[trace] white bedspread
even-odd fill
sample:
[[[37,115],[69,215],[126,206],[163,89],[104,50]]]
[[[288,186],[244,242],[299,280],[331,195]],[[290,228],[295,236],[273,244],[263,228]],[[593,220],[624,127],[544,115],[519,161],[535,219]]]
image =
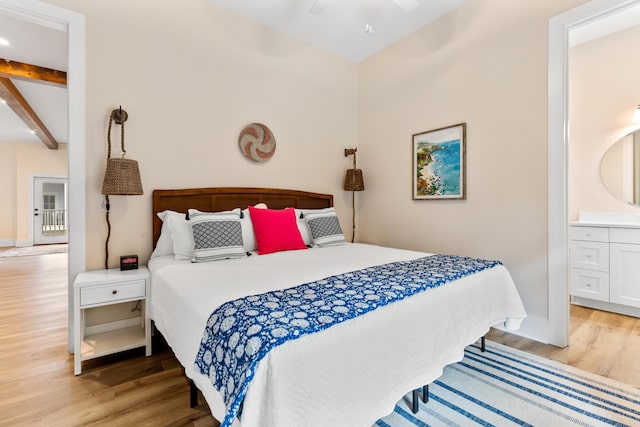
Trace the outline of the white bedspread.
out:
[[[440,376],[443,367],[462,359],[464,347],[478,339],[494,324],[505,321],[508,328],[515,330],[526,315],[510,275],[503,266],[497,266],[387,306],[320,332],[277,347],[262,360],[246,395],[242,417],[235,424],[243,427],[370,426],[379,418],[391,412],[396,402],[410,390],[431,382]],[[246,295],[287,288],[333,275],[390,262],[420,258],[424,253],[359,244],[285,252],[239,259],[193,264],[188,261],[176,261],[171,257],[152,258],[149,263],[152,279],[151,315],[157,327],[167,340],[187,373],[202,392],[216,418],[224,419],[225,409],[221,395],[215,390],[208,379],[195,371],[193,366],[207,319],[216,307],[227,301]]]

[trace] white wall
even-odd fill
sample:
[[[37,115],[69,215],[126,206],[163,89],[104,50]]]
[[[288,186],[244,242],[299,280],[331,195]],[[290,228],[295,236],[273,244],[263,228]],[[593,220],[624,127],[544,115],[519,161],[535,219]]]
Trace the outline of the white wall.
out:
[[[16,231],[16,148],[17,142],[3,141],[0,145],[0,200],[3,200],[0,204],[0,246],[14,246],[17,234]]]
[[[33,175],[63,177],[67,176],[68,166],[68,148],[66,144],[59,144],[58,150],[51,150],[41,143],[32,142],[28,143],[24,142],[18,144],[16,148],[16,197],[15,201],[17,246],[27,246],[33,244],[33,237],[30,232],[33,219],[30,196],[32,196],[33,180]]]
[[[352,64],[200,0],[184,3],[167,1],[106,1],[48,0],[87,16],[87,268],[101,268],[105,228],[98,201],[104,164],[106,120],[111,109],[121,105],[130,113],[126,127],[128,156],[139,161],[146,194],[142,197],[112,197],[112,254],[138,253],[143,263],[151,250],[150,192],[155,188],[243,185],[283,187],[333,193],[345,230],[349,228],[349,194],[340,190],[343,171],[350,163],[342,155],[343,148],[356,145],[368,189],[358,195],[360,236],[362,241],[422,250],[502,259],[513,275],[531,319],[547,319],[547,42],[549,18],[584,2],[580,0],[523,3],[503,0],[474,0],[359,65]],[[411,134],[461,122],[467,122],[467,201],[411,201]],[[245,124],[258,120],[272,127],[279,146],[273,159],[262,166],[246,162],[237,149],[237,134]]]
[[[59,144],[59,150],[51,150],[41,143],[37,142],[15,142],[3,141],[0,145],[0,196],[4,202],[0,204],[0,246],[12,246],[17,244],[20,246],[31,245],[33,241],[30,232],[30,223],[33,217],[30,210],[31,202],[30,197],[33,183],[31,178],[35,175],[44,176],[58,176],[63,177],[67,175],[67,144]]]
[[[492,0],[473,0],[450,14],[392,46],[359,66],[359,90],[361,166],[367,175],[367,190],[360,199],[361,238],[369,242],[439,253],[449,253],[502,259],[512,274],[529,315],[525,324],[545,324],[548,317],[547,274],[547,47],[549,18],[574,7],[583,1],[519,2]],[[412,169],[411,134],[461,122],[467,122],[467,199],[463,201],[413,201],[411,197]]]
[[[640,125],[633,122],[633,114],[640,100],[640,58],[631,51],[640,43],[640,25],[571,48],[569,54],[569,119],[570,123],[569,146],[569,220],[577,220],[579,211],[622,212],[638,212],[638,208],[621,201],[609,193],[603,184],[600,173],[600,165],[602,157],[615,142],[631,131],[637,129]]]
[[[110,266],[117,266],[119,253],[137,253],[144,264],[151,251],[151,192],[156,189],[214,186],[255,186],[291,188],[334,194],[337,210],[346,229],[349,218],[348,194],[341,190],[342,176],[350,161],[343,157],[343,149],[357,143],[357,70],[355,65],[202,0],[188,2],[139,0],[104,0],[88,2],[69,0],[49,0],[49,2],[84,14],[86,19],[87,71],[87,130],[86,159],[87,181],[87,268],[102,268],[104,258],[105,220],[99,206],[101,183],[105,167],[107,118],[111,110],[121,105],[130,114],[125,126],[127,157],[139,161],[145,195],[141,196],[112,196]],[[245,125],[257,121],[268,125],[276,136],[277,148],[274,157],[264,164],[256,164],[244,159],[237,146],[238,134]],[[114,138],[116,151],[120,136],[116,133]]]

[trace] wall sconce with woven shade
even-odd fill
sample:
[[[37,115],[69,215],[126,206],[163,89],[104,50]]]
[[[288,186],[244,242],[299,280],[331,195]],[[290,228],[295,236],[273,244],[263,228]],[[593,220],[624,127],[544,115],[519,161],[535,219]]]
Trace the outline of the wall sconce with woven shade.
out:
[[[128,113],[120,108],[112,110],[110,114],[107,137],[108,145],[107,164],[102,189],[102,193],[105,197],[106,217],[107,226],[108,230],[105,245],[105,269],[108,269],[108,260],[109,256],[108,247],[111,231],[111,226],[109,217],[110,211],[109,195],[142,195],[143,192],[139,169],[137,161],[124,158],[126,152],[124,142],[124,124],[128,118]],[[122,158],[111,158],[111,130],[113,123],[121,125],[121,144]]]
[[[357,148],[344,149],[344,156],[347,157],[353,154],[353,168],[346,171],[343,190],[352,192],[352,237],[351,242],[354,242],[356,225],[355,220],[355,191],[365,191],[364,182],[362,170],[357,168],[356,156]]]

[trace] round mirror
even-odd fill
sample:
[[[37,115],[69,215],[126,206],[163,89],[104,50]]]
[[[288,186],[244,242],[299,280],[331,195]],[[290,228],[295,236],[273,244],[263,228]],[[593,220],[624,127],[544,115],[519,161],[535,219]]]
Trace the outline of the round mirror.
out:
[[[621,200],[633,205],[640,206],[640,129],[623,137],[611,146],[602,158],[600,168],[601,178],[606,188],[612,195]]]

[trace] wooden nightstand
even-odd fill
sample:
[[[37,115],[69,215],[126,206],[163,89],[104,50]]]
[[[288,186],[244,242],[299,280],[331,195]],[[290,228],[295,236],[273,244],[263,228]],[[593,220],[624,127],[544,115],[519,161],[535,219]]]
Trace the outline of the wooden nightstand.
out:
[[[74,372],[76,376],[81,373],[82,361],[138,347],[146,347],[146,356],[151,355],[151,338],[150,319],[147,306],[150,293],[150,274],[145,266],[135,270],[121,271],[117,269],[101,270],[78,273],[73,285],[74,291]],[[139,301],[140,305],[139,315],[118,320],[104,319],[104,314],[98,324],[86,325],[85,318],[88,311],[98,307],[132,302]]]

